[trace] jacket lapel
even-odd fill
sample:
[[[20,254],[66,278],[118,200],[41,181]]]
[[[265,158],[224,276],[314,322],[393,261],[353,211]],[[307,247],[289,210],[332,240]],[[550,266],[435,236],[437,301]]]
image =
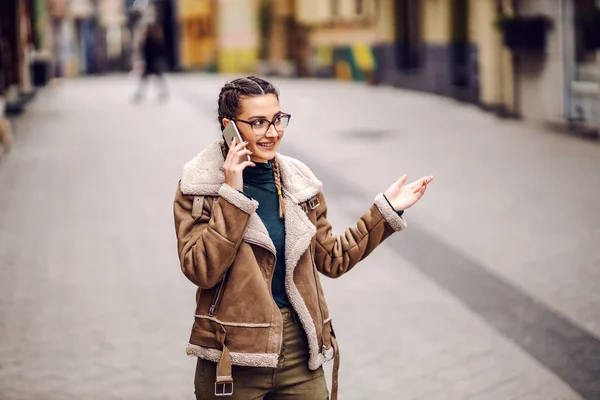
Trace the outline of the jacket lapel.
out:
[[[285,200],[286,213],[285,222],[285,249],[286,273],[292,274],[300,258],[306,251],[310,245],[312,239],[316,232],[316,228],[310,220],[300,205],[297,204],[286,195]]]
[[[250,217],[243,238],[243,240],[249,243],[255,244],[265,248],[269,250],[274,254],[276,254],[276,249],[263,222],[260,218],[257,213],[253,213]]]
[[[312,237],[316,234],[316,228],[308,218],[305,212],[299,204],[308,200],[317,195],[322,190],[322,184],[314,175],[307,166],[295,159],[278,154],[277,158],[280,168],[283,189],[285,194],[286,216],[285,221],[286,243],[285,247],[286,251],[286,271],[293,276],[293,272],[300,258],[306,251],[310,245]]]

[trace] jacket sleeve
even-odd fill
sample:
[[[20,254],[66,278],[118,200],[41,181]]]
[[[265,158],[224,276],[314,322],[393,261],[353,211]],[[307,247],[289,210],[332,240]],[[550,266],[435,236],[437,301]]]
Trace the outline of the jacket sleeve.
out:
[[[243,237],[245,229],[251,214],[256,211],[258,204],[255,200],[250,199],[224,183],[219,190],[219,194],[211,207],[205,207],[199,216],[192,215],[194,195],[184,195],[178,185],[174,203],[174,214],[178,251],[181,269],[187,278],[202,289],[212,288],[218,283],[232,263]]]
[[[393,233],[403,229],[407,226],[404,218],[393,209],[383,195],[379,194],[370,208],[358,221],[356,226],[350,227],[341,235],[333,235],[332,227],[327,218],[327,207],[323,194],[319,193],[318,197],[320,206],[316,208],[317,212],[316,231],[316,243],[314,256],[317,269],[320,273],[332,278],[336,278],[347,272],[368,255],[381,243]]]

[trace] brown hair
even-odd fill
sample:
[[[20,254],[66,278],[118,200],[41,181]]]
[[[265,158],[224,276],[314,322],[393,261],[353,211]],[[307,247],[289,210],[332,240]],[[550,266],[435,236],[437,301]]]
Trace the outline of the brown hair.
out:
[[[221,89],[218,100],[218,120],[221,130],[224,130],[223,118],[234,119],[241,113],[241,100],[245,97],[258,96],[268,94],[273,94],[279,99],[279,92],[277,88],[269,82],[255,76],[250,76],[239,78],[225,84]],[[279,165],[276,158],[273,158],[272,163],[275,184],[279,200],[279,215],[282,219],[285,215],[285,207],[282,190],[281,175]],[[224,141],[220,143],[224,158],[227,156],[228,149]]]

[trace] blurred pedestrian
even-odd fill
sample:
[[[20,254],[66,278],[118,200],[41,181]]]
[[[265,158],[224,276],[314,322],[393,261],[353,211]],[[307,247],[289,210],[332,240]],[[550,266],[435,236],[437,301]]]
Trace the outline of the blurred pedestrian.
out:
[[[168,92],[165,79],[163,74],[166,62],[166,51],[164,37],[162,29],[158,22],[152,22],[147,28],[144,38],[141,43],[141,55],[143,59],[143,68],[138,88],[135,95],[135,100],[138,101],[142,99],[148,78],[153,76],[157,81],[159,89],[159,99],[166,99]]]
[[[351,269],[390,235],[406,226],[402,213],[422,197],[433,176],[426,176],[406,186],[406,175],[375,197],[374,202],[353,227],[349,227],[343,235],[334,235],[327,219],[327,206],[320,182],[306,165],[295,159],[276,153],[292,115],[281,111],[278,91],[271,83],[256,77],[235,79],[223,86],[218,99],[218,119],[222,131],[230,124],[236,124],[243,140],[228,147],[223,140],[216,140],[185,166],[174,201],[174,213],[179,255],[182,271],[197,287],[195,320],[187,350],[189,355],[198,357],[195,375],[196,399],[211,399],[215,396],[226,394],[236,399],[291,398],[321,400],[329,398],[322,366],[324,362],[334,359],[331,400],[337,398],[339,355],[331,318],[317,272],[331,278],[337,278]]]

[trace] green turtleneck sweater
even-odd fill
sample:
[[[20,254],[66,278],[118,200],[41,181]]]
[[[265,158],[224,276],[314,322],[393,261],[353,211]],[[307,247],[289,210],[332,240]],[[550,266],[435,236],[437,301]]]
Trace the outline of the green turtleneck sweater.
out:
[[[243,193],[259,202],[257,213],[266,227],[270,237],[276,249],[276,264],[271,286],[274,299],[277,305],[281,308],[291,306],[285,290],[285,230],[284,219],[279,217],[279,204],[272,166],[270,162],[268,163],[255,163],[256,167],[248,167],[244,169],[243,174],[244,189]]]
[[[272,281],[272,291],[275,302],[281,308],[291,306],[285,290],[285,228],[284,219],[279,217],[279,204],[272,166],[270,162],[268,163],[255,163],[256,167],[248,167],[244,169],[243,174],[244,187],[243,193],[247,196],[259,202],[259,206],[257,212],[265,226],[274,245],[276,250],[276,262],[275,269]],[[404,211],[400,211],[396,213],[401,216]],[[393,208],[391,204],[388,199],[388,204]]]

